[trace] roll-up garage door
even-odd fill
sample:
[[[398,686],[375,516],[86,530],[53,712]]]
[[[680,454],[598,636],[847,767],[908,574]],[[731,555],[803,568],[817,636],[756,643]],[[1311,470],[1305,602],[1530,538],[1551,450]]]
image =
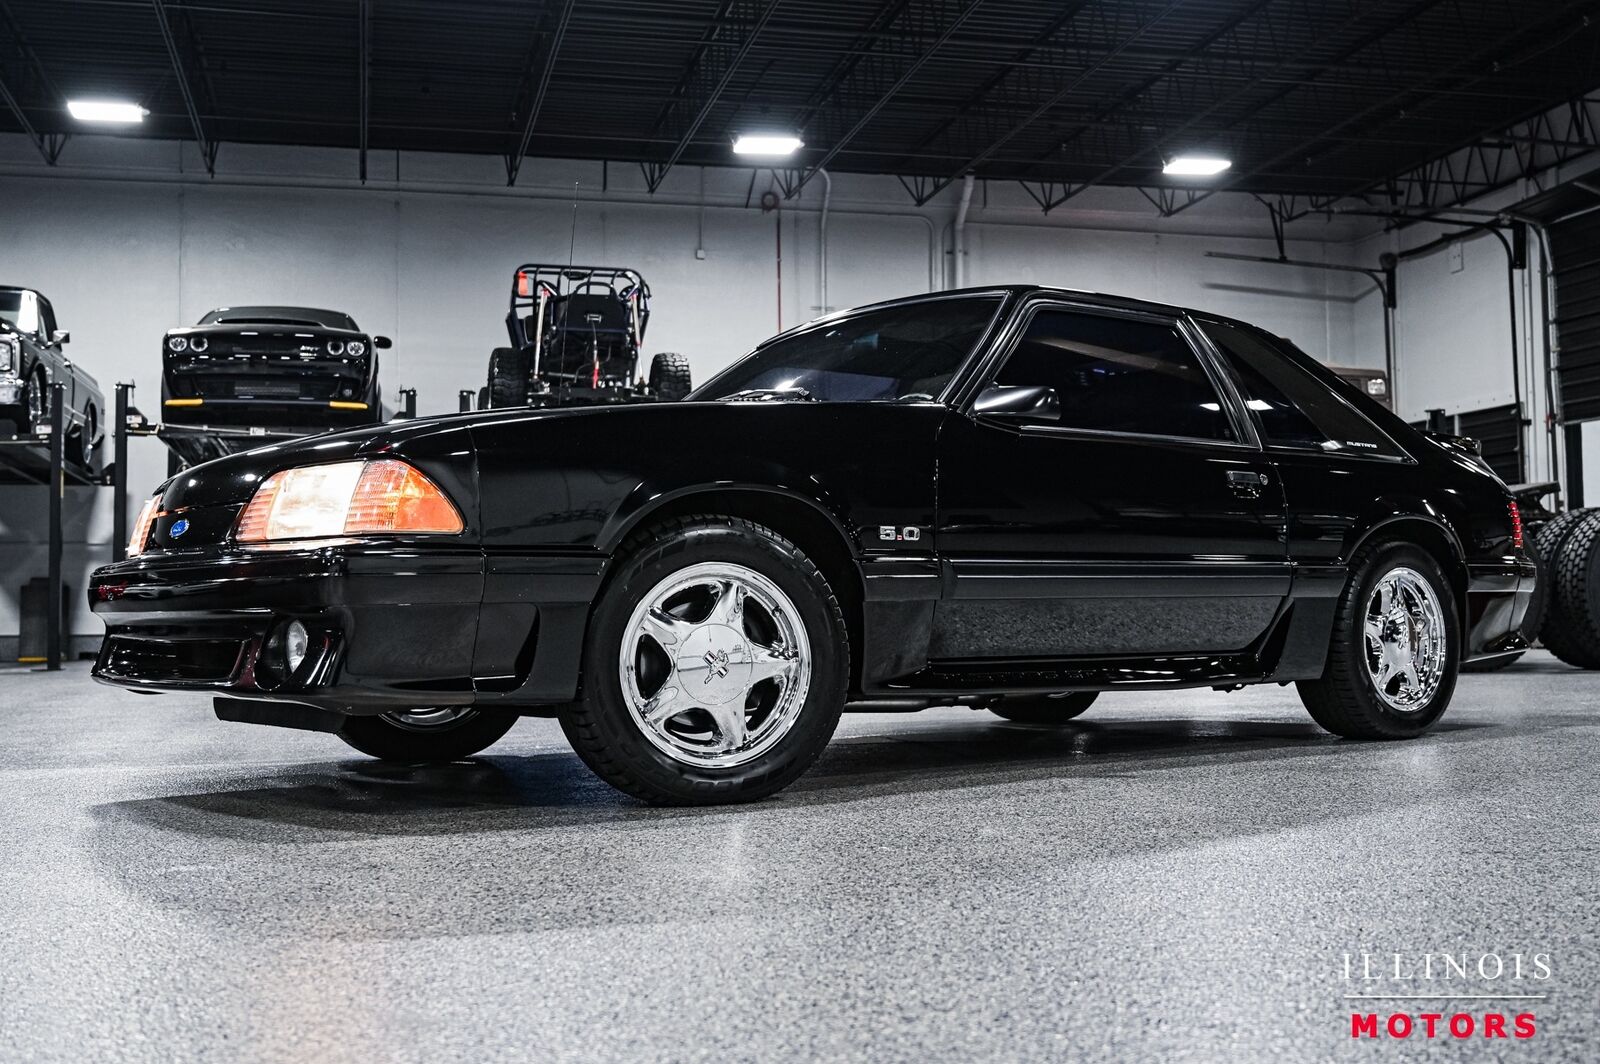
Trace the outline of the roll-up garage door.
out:
[[[1563,419],[1568,422],[1600,419],[1600,211],[1555,222],[1550,231],[1556,301],[1556,320],[1560,349],[1558,376]]]
[[[1457,416],[1458,434],[1479,440],[1483,458],[1502,479],[1511,485],[1525,481],[1521,438],[1522,432],[1520,407],[1512,404],[1480,410],[1462,412]]]
[[[1509,484],[1523,483],[1525,479],[1525,463],[1522,451],[1521,412],[1516,404],[1500,406],[1443,416],[1441,430],[1451,434],[1472,438],[1479,443],[1482,457],[1496,473]],[[1429,422],[1425,419],[1408,423],[1420,430],[1428,430]]]

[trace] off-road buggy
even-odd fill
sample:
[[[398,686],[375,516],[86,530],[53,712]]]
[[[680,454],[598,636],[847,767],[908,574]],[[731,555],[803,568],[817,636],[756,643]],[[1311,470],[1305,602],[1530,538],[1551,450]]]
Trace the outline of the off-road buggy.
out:
[[[524,264],[515,271],[507,323],[511,346],[493,350],[490,357],[487,386],[480,398],[480,407],[534,407],[679,400],[691,390],[690,369],[686,356],[666,352],[654,355],[647,378],[639,374],[641,345],[650,314],[648,285],[636,270],[615,267]]]

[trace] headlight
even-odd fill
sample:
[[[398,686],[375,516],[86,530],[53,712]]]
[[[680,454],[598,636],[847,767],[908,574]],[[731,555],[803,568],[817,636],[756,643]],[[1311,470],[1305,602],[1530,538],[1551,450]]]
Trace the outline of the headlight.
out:
[[[8,337],[0,337],[0,371],[11,371],[15,367],[16,355],[16,341]]]
[[[208,349],[209,343],[208,338],[204,336],[195,336],[189,342],[189,346],[192,351],[199,353],[203,353]]]
[[[465,527],[458,509],[433,482],[410,465],[392,458],[300,467],[276,472],[260,485],[239,519],[235,534],[237,541],[248,543],[380,533],[429,534],[456,534]]]
[[[160,515],[162,498],[158,495],[146,500],[139,511],[127,548],[127,554],[130,558],[144,552],[150,532],[156,519]]]
[[[180,353],[184,351],[188,348],[188,342],[186,338],[182,336],[168,337],[166,345],[171,352]]]
[[[329,340],[326,345],[326,349],[329,354],[337,357],[345,352],[345,342],[338,340]]]
[[[345,346],[345,350],[348,355],[354,357],[359,357],[365,354],[366,348],[366,344],[358,340],[351,340]]]

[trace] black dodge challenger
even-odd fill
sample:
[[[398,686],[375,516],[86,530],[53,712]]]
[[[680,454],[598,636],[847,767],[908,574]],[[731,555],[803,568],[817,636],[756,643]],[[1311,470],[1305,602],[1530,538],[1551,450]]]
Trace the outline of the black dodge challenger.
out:
[[[1051,725],[1082,714],[1102,691],[1294,682],[1317,723],[1357,740],[1417,737],[1445,712],[1461,663],[1525,649],[1517,629],[1535,582],[1514,501],[1469,445],[1418,433],[1283,340],[1241,322],[1149,303],[1035,287],[1007,287],[918,297],[834,314],[771,339],[678,404],[467,414],[314,437],[212,461],[164,483],[139,516],[129,559],[96,572],[89,598],[109,629],[94,675],[132,690],[212,689],[220,718],[328,730],[375,757],[418,760],[467,757],[500,738],[520,714],[557,715],[579,755],[610,784],[653,803],[753,800],[790,784],[820,754],[844,709],[974,704],[1009,720]]]
[[[195,326],[172,329],[163,336],[162,418],[169,423],[220,426],[304,427],[309,430],[374,423],[382,420],[376,350],[391,347],[389,338],[365,334],[347,313],[322,309],[279,306],[234,306],[217,308],[203,316]]]

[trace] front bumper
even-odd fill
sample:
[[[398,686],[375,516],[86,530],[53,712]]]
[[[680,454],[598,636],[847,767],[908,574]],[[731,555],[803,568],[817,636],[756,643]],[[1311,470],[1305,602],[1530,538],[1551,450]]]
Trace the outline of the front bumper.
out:
[[[1468,565],[1468,574],[1466,630],[1467,634],[1465,660],[1479,660],[1528,650],[1530,644],[1519,631],[1536,587],[1537,570],[1533,563],[1521,559],[1509,558],[1499,562]]]
[[[92,674],[101,682],[137,690],[207,690],[236,697],[289,702],[342,713],[372,714],[403,707],[473,703],[472,671],[483,585],[483,552],[470,548],[420,549],[377,543],[356,542],[291,550],[177,552],[136,557],[95,571],[89,592],[90,606],[106,623],[107,635]],[[311,635],[305,662],[291,674],[283,664],[280,634],[289,621],[299,621]]]

